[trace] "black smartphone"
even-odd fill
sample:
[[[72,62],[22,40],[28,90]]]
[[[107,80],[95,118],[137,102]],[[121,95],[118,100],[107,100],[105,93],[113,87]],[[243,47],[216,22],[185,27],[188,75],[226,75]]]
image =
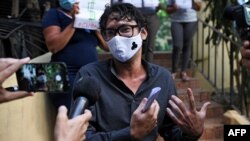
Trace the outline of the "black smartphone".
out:
[[[49,63],[29,63],[25,64],[16,72],[16,76],[18,85],[18,90],[23,90],[35,92],[40,92],[38,91],[47,92],[64,92],[68,91],[70,86],[69,81],[69,77],[68,79],[66,64],[62,62],[53,62]]]

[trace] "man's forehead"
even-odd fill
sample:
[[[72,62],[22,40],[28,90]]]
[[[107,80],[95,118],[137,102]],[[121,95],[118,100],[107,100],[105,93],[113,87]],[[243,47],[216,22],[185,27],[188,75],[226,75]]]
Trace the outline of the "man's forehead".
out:
[[[136,24],[136,21],[135,20],[131,20],[130,17],[126,17],[125,15],[125,17],[121,17],[119,13],[115,12],[111,13],[108,17],[108,19],[106,24],[106,28],[109,28],[115,26],[113,27],[119,26],[125,24]]]
[[[118,21],[123,21],[130,22],[131,21],[129,16],[124,16],[123,14],[124,18],[123,16],[122,18],[120,14],[116,12],[112,12],[108,17],[108,22],[115,20]]]
[[[112,12],[109,16],[108,18],[111,19],[119,19],[120,18],[120,14],[116,12]]]

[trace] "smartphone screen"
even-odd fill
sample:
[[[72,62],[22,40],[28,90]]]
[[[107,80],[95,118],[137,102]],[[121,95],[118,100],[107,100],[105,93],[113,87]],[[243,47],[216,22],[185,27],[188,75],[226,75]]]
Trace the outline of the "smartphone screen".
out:
[[[37,91],[50,92],[64,92],[68,90],[69,88],[69,80],[65,63],[59,62],[53,62],[51,63],[32,63],[24,64],[16,73],[17,81],[19,89],[19,90],[23,90],[37,92]]]

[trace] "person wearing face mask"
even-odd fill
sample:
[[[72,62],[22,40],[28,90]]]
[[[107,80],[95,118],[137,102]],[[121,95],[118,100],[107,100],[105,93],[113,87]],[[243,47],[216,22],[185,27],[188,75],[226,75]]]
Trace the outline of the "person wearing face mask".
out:
[[[136,0],[137,4],[135,4],[137,8],[141,11],[147,22],[146,26],[147,24],[148,37],[147,41],[144,41],[145,47],[144,49],[143,47],[143,58],[149,62],[153,62],[154,57],[155,41],[158,30],[160,26],[160,20],[157,14],[158,8],[159,5],[155,5],[160,2],[158,1],[160,0],[150,0],[152,1],[146,0]],[[134,4],[132,3],[136,1],[134,0],[111,0],[112,5],[113,4],[118,3],[126,3],[128,2]]]
[[[102,34],[108,45],[112,58],[105,60],[88,64],[82,67],[77,74],[76,79],[82,78],[82,82],[86,76],[93,77],[99,81],[101,90],[98,101],[90,108],[93,115],[85,137],[87,141],[133,141],[137,140],[144,141],[156,141],[159,133],[166,141],[194,141],[199,139],[203,132],[204,128],[204,123],[208,102],[203,105],[200,111],[196,110],[193,94],[191,89],[187,89],[187,93],[189,98],[189,106],[186,106],[176,95],[176,88],[170,72],[165,68],[148,62],[142,59],[142,54],[143,42],[147,37],[147,30],[145,27],[145,19],[140,11],[130,3],[119,3],[106,8],[100,19],[100,29]],[[160,87],[162,89],[147,111],[143,110],[151,90],[156,87]]]
[[[49,50],[52,54],[51,61],[54,62],[65,62],[67,66],[67,69],[71,87],[72,88],[75,76],[80,67],[89,63],[97,61],[97,53],[96,48],[99,44],[104,50],[108,51],[108,47],[105,46],[105,44],[101,44],[104,40],[101,35],[99,31],[95,30],[82,29],[73,27],[74,19],[75,14],[79,13],[79,0],[59,0],[58,3],[59,7],[55,8],[51,8],[44,17],[42,22],[43,32],[45,39],[46,44]],[[69,110],[72,102],[71,89],[68,93],[56,94],[50,94],[49,97],[51,98],[52,102],[57,109],[61,105],[65,105]]]

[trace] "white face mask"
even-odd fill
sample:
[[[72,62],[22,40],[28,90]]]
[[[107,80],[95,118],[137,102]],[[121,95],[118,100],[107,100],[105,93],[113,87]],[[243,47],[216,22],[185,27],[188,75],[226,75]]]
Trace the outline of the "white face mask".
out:
[[[141,34],[139,34],[137,35],[129,38],[129,37],[116,36],[111,39],[111,40],[107,42],[109,48],[112,54],[115,58],[121,62],[125,62],[132,58],[138,51],[141,47],[142,45],[142,41]]]

